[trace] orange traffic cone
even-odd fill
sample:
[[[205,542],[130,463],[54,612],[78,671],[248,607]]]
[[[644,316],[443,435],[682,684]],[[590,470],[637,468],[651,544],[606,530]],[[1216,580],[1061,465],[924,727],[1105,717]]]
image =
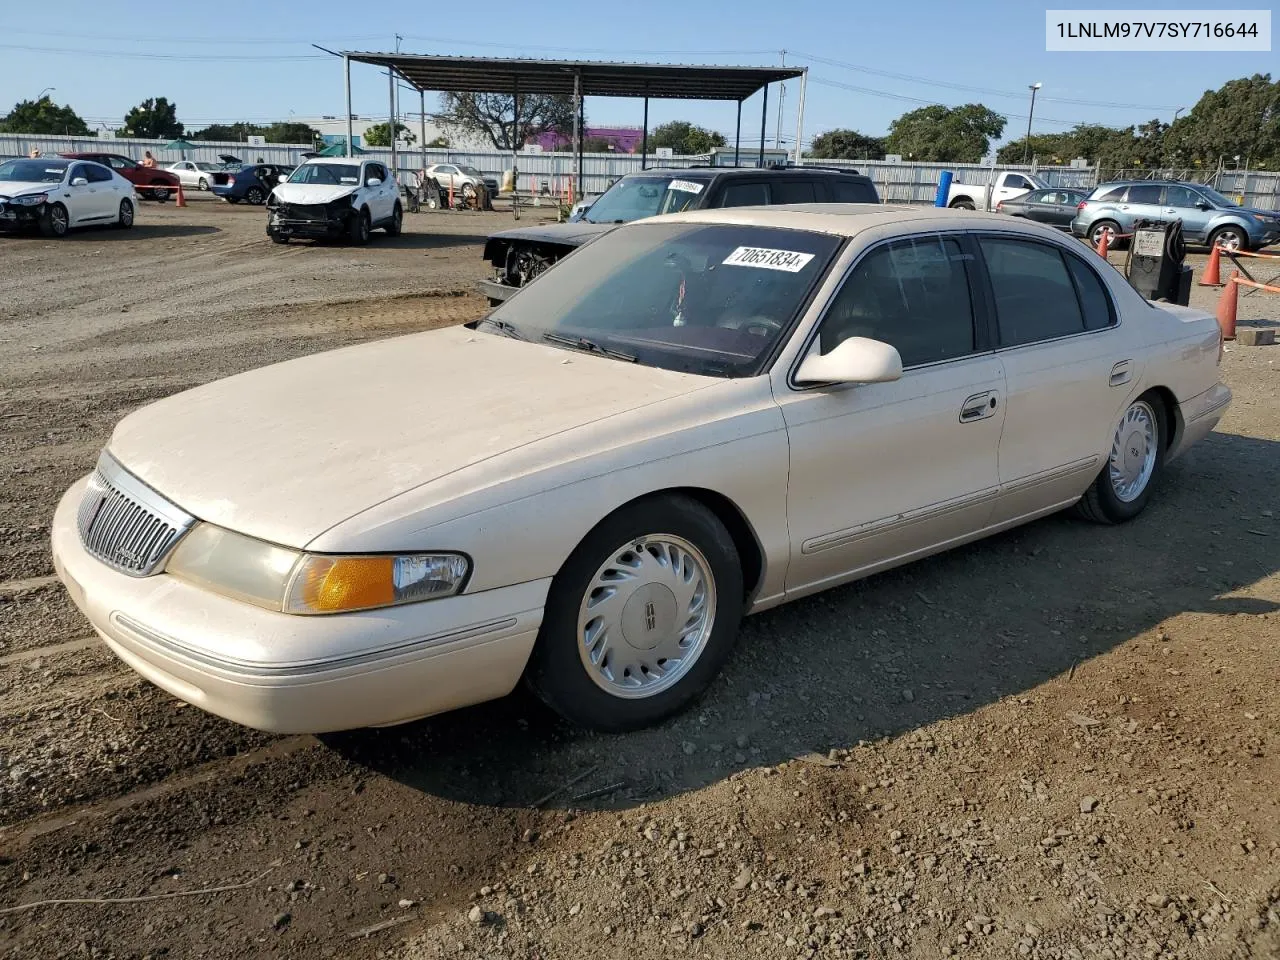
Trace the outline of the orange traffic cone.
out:
[[[1212,247],[1205,271],[1198,285],[1205,286],[1221,286],[1220,271],[1221,248],[1216,244]]]
[[[180,181],[177,187],[176,207],[186,207],[187,205],[181,183]]]
[[[1109,251],[1109,246],[1110,230],[1104,230],[1101,234],[1096,251],[1101,258],[1107,259]]]
[[[1239,271],[1233,271],[1232,275],[1222,292],[1217,307],[1217,320],[1224,340],[1234,340],[1236,336],[1236,328],[1239,284],[1235,281],[1239,278]]]

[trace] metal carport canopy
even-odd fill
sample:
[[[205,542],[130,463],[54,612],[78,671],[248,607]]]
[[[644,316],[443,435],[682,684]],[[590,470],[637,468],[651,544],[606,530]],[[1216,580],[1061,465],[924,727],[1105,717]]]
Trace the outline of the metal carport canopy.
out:
[[[582,96],[743,101],[770,83],[801,77],[805,71],[801,68],[685,65],[467,57],[342,51],[350,60],[392,69],[418,90],[460,93],[508,93],[517,88],[521,94],[575,94],[575,76],[580,78]]]

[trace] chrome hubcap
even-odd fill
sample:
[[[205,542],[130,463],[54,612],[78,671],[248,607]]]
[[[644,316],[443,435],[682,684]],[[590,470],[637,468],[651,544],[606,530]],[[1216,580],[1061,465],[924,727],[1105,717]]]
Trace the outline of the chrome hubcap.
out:
[[[1154,410],[1145,401],[1137,401],[1129,407],[1116,430],[1109,461],[1109,476],[1113,491],[1119,500],[1126,503],[1134,501],[1145,490],[1153,473],[1157,454],[1158,434]]]
[[[582,664],[595,684],[612,695],[629,699],[649,697],[671,688],[688,673],[704,650],[712,631],[716,608],[716,587],[709,562],[693,544],[675,535],[663,534],[633,540],[615,550],[593,575],[581,604],[578,621],[578,650]]]

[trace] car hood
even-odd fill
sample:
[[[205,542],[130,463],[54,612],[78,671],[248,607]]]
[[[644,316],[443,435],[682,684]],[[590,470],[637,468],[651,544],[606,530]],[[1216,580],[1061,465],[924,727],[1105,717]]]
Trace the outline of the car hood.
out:
[[[516,228],[491,235],[488,240],[501,239],[510,239],[556,243],[568,246],[578,246],[597,236],[615,229],[619,225],[611,223],[592,223],[584,221],[557,223]]]
[[[482,461],[494,461],[494,481],[502,479],[501,457],[526,445],[715,384],[717,380],[597,357],[457,327],[381,341],[305,357],[220,380],[151,404],[129,415],[116,428],[108,448],[127,470],[198,518],[276,543],[301,548],[336,524],[389,499]]]
[[[303,204],[325,204],[344,197],[352,195],[359,189],[356,185],[336,185],[293,183],[284,183],[276,186],[273,193],[280,202]]]
[[[30,193],[40,193],[49,192],[57,189],[62,185],[58,183],[50,183],[15,181],[0,181],[0,197],[6,197],[11,198]]]

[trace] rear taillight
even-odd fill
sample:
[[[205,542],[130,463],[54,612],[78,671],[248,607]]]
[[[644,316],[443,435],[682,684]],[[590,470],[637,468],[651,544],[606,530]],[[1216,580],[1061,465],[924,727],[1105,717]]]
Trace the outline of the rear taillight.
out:
[[[1003,209],[1003,202],[998,202],[995,208],[995,212],[1000,213]]]
[[[228,176],[227,181],[228,186],[234,185],[235,181],[235,176]]]
[[[1077,206],[1077,210],[1080,211],[1084,210],[1087,205],[1088,201],[1080,201]]]

